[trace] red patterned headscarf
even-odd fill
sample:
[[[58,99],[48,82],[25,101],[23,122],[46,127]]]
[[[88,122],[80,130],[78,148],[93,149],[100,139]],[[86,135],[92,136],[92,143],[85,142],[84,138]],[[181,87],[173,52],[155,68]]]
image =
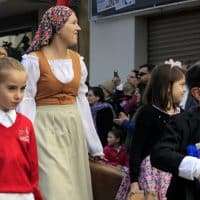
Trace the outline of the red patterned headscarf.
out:
[[[42,47],[48,45],[50,41],[53,37],[56,32],[60,30],[68,19],[72,14],[73,12],[69,7],[63,6],[56,6],[52,7],[46,11],[42,18],[37,31],[33,40],[27,52],[28,53],[39,50]]]

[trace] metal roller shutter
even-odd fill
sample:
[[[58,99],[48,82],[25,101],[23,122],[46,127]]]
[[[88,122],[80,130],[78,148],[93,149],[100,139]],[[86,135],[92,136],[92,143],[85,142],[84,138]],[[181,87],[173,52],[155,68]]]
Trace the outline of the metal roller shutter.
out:
[[[194,62],[200,59],[200,11],[192,11],[194,12],[181,13],[174,15],[169,15],[153,17],[148,19],[148,62],[154,64],[158,64],[169,58],[172,58],[176,60],[179,60],[185,63],[190,62]]]

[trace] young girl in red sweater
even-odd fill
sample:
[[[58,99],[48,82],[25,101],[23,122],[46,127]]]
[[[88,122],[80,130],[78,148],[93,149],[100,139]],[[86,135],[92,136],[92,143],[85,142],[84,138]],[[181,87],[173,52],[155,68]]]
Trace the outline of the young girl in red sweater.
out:
[[[15,109],[22,99],[26,84],[27,76],[22,66],[16,59],[5,57],[0,59],[0,128],[0,200],[42,200],[40,192],[38,188],[38,161],[37,154],[35,137],[33,127],[31,122],[24,116],[18,113],[16,113]]]
[[[118,129],[113,129],[108,133],[107,142],[108,140],[108,145],[104,147],[104,149],[105,161],[114,166],[128,166],[128,157],[126,151],[125,146],[121,144],[121,140],[122,134],[120,130]]]

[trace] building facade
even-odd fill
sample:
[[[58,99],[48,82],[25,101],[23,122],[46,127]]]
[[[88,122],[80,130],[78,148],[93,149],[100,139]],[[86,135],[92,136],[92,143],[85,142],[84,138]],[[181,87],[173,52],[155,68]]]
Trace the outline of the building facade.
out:
[[[176,0],[172,1],[168,0],[154,0],[150,1],[142,0],[137,1],[131,0],[122,1],[96,0],[96,2],[91,0],[89,9],[90,13],[90,84],[95,85],[112,78],[113,70],[118,70],[120,75],[125,78],[129,71],[145,63],[157,64],[161,63],[170,58],[181,61],[184,63],[191,63],[199,60],[200,56],[200,0]]]

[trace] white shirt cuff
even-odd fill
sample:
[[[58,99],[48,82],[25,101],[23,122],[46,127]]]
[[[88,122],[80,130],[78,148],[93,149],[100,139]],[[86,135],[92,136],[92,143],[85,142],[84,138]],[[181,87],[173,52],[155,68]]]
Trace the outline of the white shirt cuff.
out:
[[[194,180],[194,178],[199,178],[200,176],[200,159],[199,159],[195,157],[190,156],[186,156],[182,161],[179,166],[179,176],[186,179],[190,180]]]

